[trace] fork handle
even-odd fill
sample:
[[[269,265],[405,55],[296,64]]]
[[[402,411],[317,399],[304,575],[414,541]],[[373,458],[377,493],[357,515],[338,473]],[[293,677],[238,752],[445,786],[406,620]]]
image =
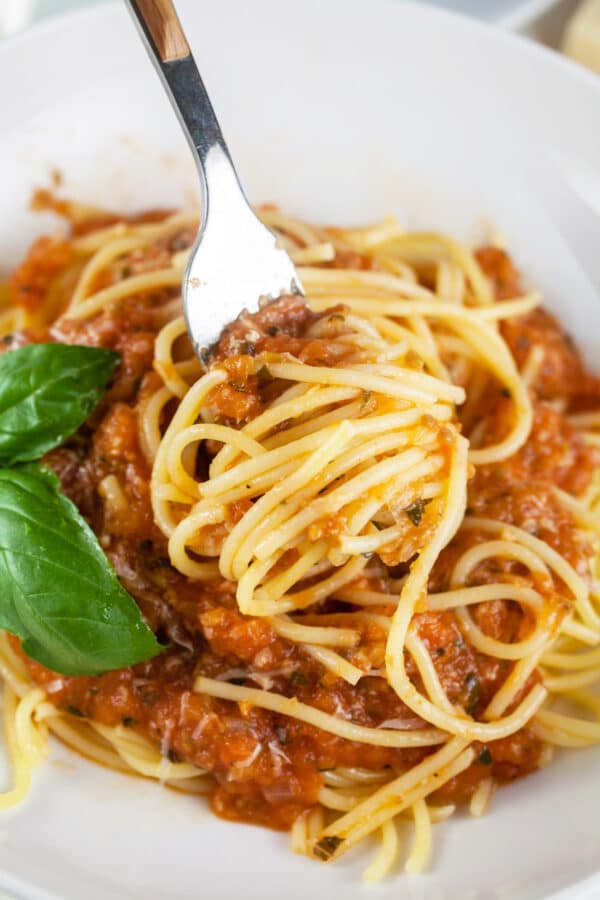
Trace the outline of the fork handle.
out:
[[[218,177],[220,195],[226,190],[232,200],[237,195],[247,204],[213,108],[195,62],[172,0],[125,0],[142,37],[152,61],[165,86],[171,101],[177,113],[196,159],[201,178],[202,202],[205,221],[208,213],[210,186]]]
[[[134,11],[145,32],[146,39],[152,42],[155,53],[163,64],[176,59],[182,59],[190,54],[190,48],[171,0],[131,0],[130,5]]]

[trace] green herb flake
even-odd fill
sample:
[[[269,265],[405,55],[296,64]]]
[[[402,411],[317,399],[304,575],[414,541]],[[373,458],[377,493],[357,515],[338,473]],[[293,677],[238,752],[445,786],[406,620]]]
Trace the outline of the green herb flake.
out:
[[[372,396],[372,392],[369,390],[362,390],[362,396],[361,403],[359,412],[362,413],[367,408],[371,401]]]
[[[431,501],[429,500],[421,498],[417,498],[416,500],[403,510],[415,527],[421,525],[421,523],[426,505]]]
[[[507,388],[503,387],[500,392],[502,396],[508,399],[511,399],[512,395],[511,391]]]
[[[137,724],[137,720],[134,718],[130,716],[123,716],[121,722],[122,720],[122,725],[125,727],[132,727]]]
[[[465,684],[467,691],[467,696],[465,704],[465,710],[471,717],[475,714],[481,695],[481,686],[477,674],[473,673],[469,673],[465,680]]]
[[[335,836],[329,836],[323,838],[316,843],[313,850],[315,856],[319,859],[326,862],[330,860],[343,842],[342,838]]]
[[[291,674],[290,679],[291,684],[295,686],[305,686],[309,683],[307,677],[303,674],[299,672],[295,672]]]
[[[66,712],[71,715],[75,717],[82,718],[86,718],[86,714],[78,708],[70,704],[66,706]]]
[[[492,756],[488,747],[486,745],[481,751],[478,756],[477,760],[480,764],[488,766],[492,764],[493,760]]]
[[[251,389],[246,385],[242,383],[234,381],[228,381],[228,386],[234,390],[238,392],[249,394],[251,393]]]
[[[118,354],[105,349],[55,343],[29,345],[0,355],[0,464],[8,465],[35,460],[51,449],[61,444],[80,427],[96,406],[119,361]]]

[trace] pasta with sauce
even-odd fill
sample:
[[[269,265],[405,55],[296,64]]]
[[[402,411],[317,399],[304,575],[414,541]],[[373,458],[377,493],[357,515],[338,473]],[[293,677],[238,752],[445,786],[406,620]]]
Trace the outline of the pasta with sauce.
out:
[[[14,789],[0,797],[0,808],[19,802],[29,790],[31,772],[44,756],[48,731],[95,761],[209,797],[217,815],[290,831],[294,850],[322,860],[334,860],[372,833],[381,836],[381,847],[365,874],[367,882],[384,878],[402,855],[396,822],[410,819],[416,834],[403,859],[406,871],[421,872],[429,862],[432,826],[466,802],[475,816],[484,813],[495,789],[549,763],[554,747],[585,747],[600,741],[600,702],[591,689],[600,675],[600,619],[597,573],[600,526],[600,388],[535,292],[525,292],[507,254],[495,245],[473,251],[441,234],[407,233],[392,219],[359,230],[309,226],[267,205],[259,212],[295,260],[309,303],[284,297],[226,328],[204,372],[191,350],[181,314],[180,281],[197,225],[195,213],[102,216],[62,203],[71,227],[66,237],[40,239],[14,274],[0,324],[7,350],[41,340],[107,347],[120,353],[121,364],[99,409],[78,433],[43,458],[93,529],[122,583],[168,648],[149,662],[97,676],[62,677],[25,656],[17,638],[0,635],[0,668],[5,682],[4,721],[14,766]]]

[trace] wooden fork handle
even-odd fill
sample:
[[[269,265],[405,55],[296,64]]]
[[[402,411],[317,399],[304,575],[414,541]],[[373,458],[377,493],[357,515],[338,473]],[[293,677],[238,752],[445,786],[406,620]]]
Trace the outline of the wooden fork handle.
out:
[[[247,202],[240,184],[211,102],[175,10],[173,0],[124,0],[141,35],[151,60],[178,116],[193,153],[199,171],[204,225],[208,219],[209,205],[216,217],[221,209],[221,219],[229,217],[228,206],[242,202],[247,208]],[[213,197],[209,204],[209,194]]]
[[[133,9],[150,42],[154,45],[155,51],[163,63],[185,58],[190,55],[190,49],[174,6],[172,0],[129,0],[130,5]]]

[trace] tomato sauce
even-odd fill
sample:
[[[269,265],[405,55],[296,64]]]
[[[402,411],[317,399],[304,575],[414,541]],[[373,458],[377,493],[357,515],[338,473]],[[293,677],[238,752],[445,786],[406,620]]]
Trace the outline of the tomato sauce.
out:
[[[347,741],[293,719],[194,693],[193,686],[197,674],[280,692],[355,723],[373,727],[390,722],[417,729],[424,723],[401,702],[382,676],[365,677],[354,687],[336,678],[299,647],[277,635],[266,621],[243,616],[237,610],[233,585],[220,579],[208,585],[184,577],[170,565],[165,538],[153,522],[149,491],[150,470],[138,442],[137,405],[157,383],[152,368],[154,338],[162,323],[161,310],[170,292],[125,301],[87,321],[67,321],[42,333],[15,336],[14,347],[28,340],[55,340],[113,348],[121,354],[121,364],[109,391],[91,420],[67,444],[45,456],[65,490],[89,521],[121,581],[139,605],[150,626],[170,647],[150,662],[96,677],[62,677],[27,659],[34,680],[45,687],[52,701],[70,715],[130,728],[150,739],[168,759],[189,761],[215,775],[212,808],[223,817],[287,830],[299,813],[315,804],[325,769],[346,766],[401,771],[422,759],[431,749],[395,750]],[[518,362],[533,344],[545,350],[541,379],[536,387],[534,429],[528,444],[508,462],[479,468],[469,487],[469,512],[513,523],[544,539],[583,572],[591,551],[552,492],[552,484],[581,493],[599,462],[596,450],[583,444],[553,401],[561,398],[566,409],[597,400],[600,393],[553,319],[544,313],[505,323],[502,330]],[[331,342],[306,334],[319,317],[296,298],[286,298],[227,327],[215,352],[225,361],[229,380],[209,398],[216,416],[239,425],[260,412],[274,388],[268,372],[256,372],[251,360],[258,353],[293,354],[313,365],[333,363]],[[485,656],[469,645],[451,613],[418,613],[415,622],[450,700],[477,718],[511,671],[512,663]],[[537,769],[542,745],[528,727],[508,738],[478,747],[475,763],[436,793],[440,801],[465,801],[485,777],[507,782]],[[531,625],[518,606],[506,600],[475,606],[471,614],[485,633],[505,641],[525,638]],[[30,294],[37,297],[57,265],[55,245],[40,245],[15,281],[15,291],[31,284]],[[519,277],[502,251],[486,248],[478,255],[500,298],[515,296]],[[439,558],[430,583],[433,591],[448,589],[452,567],[467,545],[486,536],[471,531],[456,538]],[[511,402],[496,389],[483,405],[486,440],[505,433]],[[362,626],[360,645],[348,655],[352,660],[383,666],[385,634],[373,626]],[[98,488],[109,474],[117,478],[126,500],[126,513],[107,515]],[[498,570],[482,564],[472,575],[472,584],[498,578]],[[329,600],[325,611],[333,617],[348,606]],[[565,371],[577,374],[577,386],[571,390]],[[409,658],[407,669],[419,687],[418,673]],[[343,316],[343,308],[322,315]]]
[[[67,241],[46,237],[40,237],[32,246],[24,263],[15,270],[9,282],[9,305],[23,307],[28,310],[35,311],[45,302],[51,281],[71,262],[72,254],[70,245]]]

